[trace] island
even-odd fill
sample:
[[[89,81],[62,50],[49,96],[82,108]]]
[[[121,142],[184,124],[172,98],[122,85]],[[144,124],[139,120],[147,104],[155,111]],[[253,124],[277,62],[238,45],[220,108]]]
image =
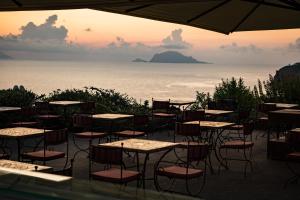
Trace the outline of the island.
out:
[[[0,60],[9,60],[13,59],[13,58],[1,52],[0,53]]]
[[[275,80],[279,80],[292,79],[299,79],[300,77],[300,63],[293,63],[295,64],[285,66],[276,71],[276,73],[274,77]]]
[[[209,64],[208,62],[200,61],[199,61],[194,58],[190,56],[186,56],[179,52],[175,51],[166,51],[164,52],[155,54],[148,62],[149,62],[154,63],[194,63]],[[135,62],[146,62],[148,61],[138,58],[132,61]]]

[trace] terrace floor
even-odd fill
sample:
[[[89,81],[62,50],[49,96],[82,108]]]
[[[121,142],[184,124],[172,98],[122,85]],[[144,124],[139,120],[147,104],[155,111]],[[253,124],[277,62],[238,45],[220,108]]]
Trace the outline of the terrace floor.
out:
[[[216,174],[212,174],[208,171],[206,184],[200,196],[205,199],[217,200],[230,199],[241,199],[245,200],[260,199],[292,199],[300,196],[300,184],[290,184],[286,189],[282,188],[286,180],[292,175],[287,168],[285,162],[272,160],[266,158],[266,138],[260,137],[256,139],[256,135],[261,135],[262,131],[255,131],[253,136],[255,144],[253,151],[254,163],[254,171],[248,173],[245,179],[243,175],[243,169],[244,163],[234,161],[230,162],[229,170],[221,169],[219,174],[218,171],[218,165],[213,155],[213,165],[216,170]],[[80,153],[77,157],[74,163],[74,177],[78,179],[88,179],[88,159],[86,153]],[[150,158],[147,165],[147,172],[148,176],[151,176],[153,172],[153,165],[163,153],[155,153],[150,155]],[[168,136],[167,132],[156,132],[150,135],[149,139],[161,140],[164,141],[172,141],[172,136]],[[174,186],[176,190],[184,192],[184,182],[177,182]],[[152,181],[146,181],[146,188],[152,190],[156,190]],[[54,166],[62,166],[62,161],[55,161],[51,162],[48,162],[47,165]],[[70,140],[71,157],[76,149],[71,138]],[[134,164],[131,157],[124,156],[127,164],[130,165]],[[79,141],[79,145],[86,146],[89,141],[81,140],[76,140]],[[171,152],[167,159],[174,160],[174,154]],[[234,151],[232,154],[240,155],[241,152]],[[131,183],[129,186],[135,187],[137,183]],[[194,187],[198,187],[197,182],[195,182]],[[140,159],[142,160],[143,156],[141,154]],[[11,145],[15,144],[12,140]]]

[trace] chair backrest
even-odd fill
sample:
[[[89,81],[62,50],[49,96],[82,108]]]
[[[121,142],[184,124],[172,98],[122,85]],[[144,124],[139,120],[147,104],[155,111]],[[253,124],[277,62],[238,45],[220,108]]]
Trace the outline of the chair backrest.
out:
[[[275,111],[277,108],[275,103],[263,103],[259,105],[259,110],[264,113],[267,114],[271,111]]]
[[[134,120],[133,118],[134,126],[139,126],[137,127],[141,126],[145,126],[148,125],[149,121],[149,119],[148,115],[134,115]]]
[[[209,152],[209,145],[207,144],[196,144],[190,145],[188,142],[187,157],[187,162],[190,163],[195,161],[199,161],[204,160],[207,156]]]
[[[22,107],[21,109],[21,113],[23,117],[34,117],[32,116],[36,115],[36,108],[34,107],[28,106],[30,107]]]
[[[216,101],[208,101],[207,105],[208,109],[217,109],[217,105]]]
[[[205,116],[205,111],[203,110],[187,110],[183,111],[183,120],[184,122],[191,121],[199,121],[204,120]]]
[[[168,111],[170,108],[170,101],[169,101],[153,100],[152,98],[152,110],[163,110]]]
[[[85,103],[80,104],[80,113],[94,114],[96,109],[96,103],[93,101],[89,101],[87,102],[83,102]]]
[[[240,124],[247,121],[249,119],[250,115],[250,111],[248,110],[239,110],[237,114],[237,123]]]
[[[45,142],[46,146],[51,145],[57,145],[62,144],[68,141],[68,133],[66,128],[64,129],[55,130],[48,132],[46,132],[45,135]]]
[[[123,165],[123,146],[122,148],[116,147],[108,147],[96,145],[91,145],[90,148],[90,157],[91,161],[102,164]]]
[[[296,132],[290,131],[286,136],[286,140],[288,144],[290,149],[294,151],[299,151],[300,149],[300,132]]]
[[[41,114],[45,114],[48,113],[50,108],[49,107],[49,102],[40,101],[36,101],[38,102],[35,102],[35,106],[37,113]]]
[[[183,136],[201,136],[201,134],[200,125],[198,124],[186,124],[178,122],[177,122],[175,126],[175,134]]]
[[[93,124],[93,117],[92,119],[91,115],[85,114],[74,114],[72,117],[73,127],[78,128],[91,128]]]
[[[252,135],[254,128],[254,122],[252,121],[247,122],[243,123],[243,134],[246,135]]]

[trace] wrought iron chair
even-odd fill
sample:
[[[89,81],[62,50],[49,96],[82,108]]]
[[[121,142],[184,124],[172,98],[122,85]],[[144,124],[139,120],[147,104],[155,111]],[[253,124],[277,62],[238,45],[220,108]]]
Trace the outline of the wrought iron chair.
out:
[[[182,113],[182,120],[183,122],[194,121],[200,121],[205,120],[205,111],[203,110],[184,110]]]
[[[10,126],[15,127],[24,127],[35,128],[40,126],[40,123],[34,119],[34,115],[35,116],[37,112],[35,107],[22,107],[20,113],[20,120],[12,123],[11,122]]]
[[[133,122],[133,127],[129,129],[121,131],[114,132],[113,134],[117,136],[117,137],[126,138],[132,138],[141,137],[147,135],[148,138],[149,120],[149,119],[148,115],[134,115]]]
[[[298,181],[300,177],[300,172],[295,169],[295,165],[300,163],[300,129],[298,128],[292,130],[287,134],[286,139],[286,140],[289,146],[289,152],[286,156],[286,163],[289,170],[293,175],[294,176],[290,177],[286,182],[285,181],[284,188],[286,188],[288,184],[293,183]]]
[[[95,114],[96,110],[96,103],[93,101],[88,101],[86,102],[85,102],[81,104],[80,105],[80,111],[78,111],[82,114]]]
[[[161,120],[159,121],[164,122],[160,127],[170,127],[176,120],[176,114],[172,113],[171,114],[170,105],[170,101],[171,100],[165,101],[156,100],[152,99],[152,117],[153,121],[155,119]]]
[[[68,134],[67,129],[59,129],[61,130],[57,130],[46,132],[44,134],[44,142],[43,149],[39,150],[35,150],[31,152],[28,152],[22,153],[22,158],[25,159],[32,161],[30,162],[38,161],[43,162],[44,166],[45,165],[47,161],[55,160],[58,159],[65,158],[65,163],[63,168],[66,168],[67,164],[69,160],[69,153]],[[55,146],[60,145],[63,144],[67,147],[66,148],[65,152],[61,151],[56,151],[52,149]]]
[[[252,135],[254,127],[254,123],[251,121],[243,124],[243,131],[240,135],[240,139],[229,140],[224,142],[220,145],[219,152],[220,157],[221,155],[222,161],[225,161],[225,165],[228,170],[228,160],[242,161],[245,162],[244,171],[244,177],[246,177],[247,173],[247,167],[249,163],[250,165],[251,171],[253,171],[252,160],[252,151],[254,144],[254,142],[252,142]],[[230,157],[228,155],[228,150],[237,150],[242,152],[242,158],[238,158]],[[225,158],[222,154],[222,150],[224,149],[226,150],[226,154]],[[249,156],[247,156],[247,150],[249,150]],[[220,165],[219,168],[220,170]]]
[[[126,184],[133,181],[137,180],[137,187],[139,184],[139,180],[141,176],[141,172],[131,170],[127,170],[123,161],[123,144],[121,148],[115,147],[107,147],[96,145],[98,146],[92,145],[90,148],[90,161],[89,174],[92,179],[108,182],[120,184]],[[105,166],[103,170],[93,172],[92,167],[94,163],[104,164]],[[118,166],[120,167],[115,167]]]
[[[49,102],[40,101],[36,101],[38,102],[35,102],[35,108],[37,113],[36,117],[37,119],[40,123],[43,129],[60,129],[62,126],[62,121],[63,117],[53,112],[50,107]]]
[[[80,132],[77,132],[73,134],[73,141],[75,146],[77,147],[78,151],[75,152],[73,156],[73,159],[75,159],[78,154],[78,153],[83,152],[89,153],[89,148],[92,144],[93,140],[98,139],[99,144],[101,140],[102,139],[108,136],[108,134],[106,133],[101,132],[97,132],[93,130],[93,118],[88,114],[74,114],[72,117],[73,124],[73,128],[80,129]],[[79,146],[76,142],[76,138],[79,139],[85,139],[89,141],[89,145],[87,148],[83,148]]]
[[[193,143],[191,146],[188,141],[187,149],[185,157],[176,162],[171,162],[164,159],[168,153],[167,151],[154,166],[154,180],[155,186],[158,191],[168,191],[180,193],[180,192],[172,190],[171,189],[175,182],[175,180],[181,180],[185,181],[186,192],[190,195],[196,196],[203,190],[206,180],[206,159],[209,152],[209,145],[197,144]],[[195,189],[196,187],[196,191],[192,191],[190,183],[191,179],[202,178],[199,183],[193,183]],[[165,182],[166,188],[163,187],[159,180],[162,176],[166,178],[170,181]],[[204,162],[204,168],[195,167],[201,163],[199,162]]]

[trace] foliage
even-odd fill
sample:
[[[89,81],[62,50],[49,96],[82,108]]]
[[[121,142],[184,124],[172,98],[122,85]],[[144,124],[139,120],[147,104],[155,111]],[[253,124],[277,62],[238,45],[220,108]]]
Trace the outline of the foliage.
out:
[[[271,75],[269,75],[269,79],[266,81],[264,83],[265,94],[260,95],[261,99],[271,102],[281,102],[296,103],[300,103],[300,78],[298,77],[293,77],[277,79],[275,78]]]
[[[136,114],[147,113],[149,109],[148,106],[148,101],[145,101],[143,105],[137,103],[135,99],[128,97],[128,95],[119,93],[114,90],[103,89],[99,88],[91,87],[86,87],[82,90],[78,89],[68,89],[63,91],[58,89],[50,93],[48,97],[43,99],[47,101],[60,100],[69,100],[88,101],[92,101],[96,102],[96,113],[105,113],[107,112],[112,113],[134,113]]]
[[[0,106],[13,106],[20,107],[29,106],[33,104],[35,100],[39,98],[38,95],[29,90],[25,89],[24,86],[20,85],[22,86],[14,86],[13,88],[0,90]]]
[[[230,80],[228,79],[225,80],[223,78],[222,81],[217,87],[216,85],[214,96],[213,94],[213,99],[216,101],[227,99],[231,99],[235,101],[237,104],[237,109],[242,110],[250,110],[255,107],[256,103],[256,99],[255,95],[253,91],[251,91],[250,87],[246,86],[243,79],[239,78],[238,80],[233,77]]]
[[[205,109],[209,101],[211,101],[211,98],[209,93],[206,94],[203,92],[196,91],[196,100],[194,104],[192,104],[191,109],[192,110],[196,110],[202,108],[204,109],[204,107]]]

